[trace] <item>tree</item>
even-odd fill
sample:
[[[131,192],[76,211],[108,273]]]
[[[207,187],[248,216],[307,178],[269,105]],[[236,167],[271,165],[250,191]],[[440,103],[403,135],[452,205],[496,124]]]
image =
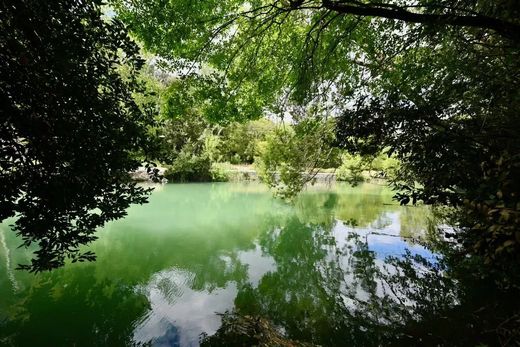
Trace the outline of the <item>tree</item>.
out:
[[[309,182],[313,183],[320,168],[326,167],[331,162],[338,157],[338,151],[330,145],[335,141],[334,122],[311,116],[306,117],[293,126],[283,125],[274,130],[261,145],[257,164],[260,176],[267,185],[276,189],[276,193],[279,197],[289,200],[293,199]]]
[[[187,67],[187,79],[196,79],[202,98],[215,104],[223,100],[228,101],[218,106],[233,105],[241,112],[251,112],[250,117],[254,117],[261,107],[270,106],[288,91],[298,100],[315,97],[321,87],[324,93],[324,84],[330,83],[343,88],[338,92],[352,92],[358,85],[364,65],[391,65],[393,59],[413,44],[420,44],[427,33],[463,32],[468,40],[481,38],[485,40],[517,36],[506,33],[519,32],[518,13],[514,1],[439,1],[423,0],[412,4],[400,1],[373,2],[316,0],[290,0],[250,1],[237,0],[194,2],[181,0],[166,4],[152,0],[131,3],[113,0],[119,15],[148,49],[170,60],[173,68]],[[204,71],[198,78],[193,78],[193,72],[202,66]],[[224,93],[225,98],[215,98],[219,92]],[[497,27],[510,28],[502,30]]]
[[[400,192],[395,197],[404,204],[421,200],[431,204],[447,204],[462,209],[458,223],[466,233],[461,240],[467,250],[484,254],[490,261],[500,259],[517,260],[520,253],[518,229],[520,221],[518,193],[520,188],[516,178],[520,174],[519,107],[519,66],[517,57],[520,52],[518,42],[504,39],[488,34],[474,39],[466,30],[456,29],[426,35],[412,46],[409,51],[391,59],[393,65],[373,64],[366,71],[377,81],[369,87],[374,92],[358,99],[354,107],[341,113],[338,137],[345,148],[365,154],[375,154],[384,147],[388,147],[402,163],[395,186]],[[392,50],[388,45],[382,45],[384,51]]]
[[[236,164],[248,163],[252,164],[259,151],[259,143],[265,140],[268,135],[277,127],[272,121],[265,118],[244,123],[236,122],[230,124],[223,129],[222,134],[222,141],[219,147],[222,154],[223,160]]]
[[[517,232],[520,223],[518,174],[520,169],[519,74],[520,33],[519,10],[515,1],[506,0],[442,1],[360,1],[296,0],[246,1],[237,0],[196,2],[180,0],[166,4],[152,0],[131,3],[114,1],[119,14],[148,50],[168,58],[174,68],[186,68],[186,81],[198,80],[196,86],[202,91],[212,89],[219,102],[249,118],[258,117],[259,112],[272,112],[282,115],[295,105],[310,108],[319,105],[338,117],[337,137],[339,145],[353,152],[373,155],[385,148],[402,163],[397,179],[398,199],[403,203],[422,200],[428,203],[445,203],[464,208],[464,230],[472,230],[473,238],[465,239],[466,247],[485,253],[491,260],[497,254],[516,257],[520,254],[520,236]]]
[[[47,270],[63,265],[67,258],[74,262],[95,259],[94,253],[80,251],[79,247],[95,240],[94,231],[109,221],[123,217],[128,206],[133,203],[144,203],[149,190],[138,186],[130,180],[129,173],[140,165],[135,155],[145,156],[150,144],[147,135],[147,128],[152,120],[152,114],[137,106],[131,94],[142,91],[136,76],[144,61],[139,58],[137,45],[130,40],[122,21],[102,18],[101,1],[79,1],[75,0],[41,1],[32,0],[14,1],[0,1],[0,152],[0,220],[15,216],[14,229],[21,238],[24,248],[36,244],[35,257],[30,264],[22,264],[20,268],[35,271]],[[125,78],[119,72],[125,66]]]

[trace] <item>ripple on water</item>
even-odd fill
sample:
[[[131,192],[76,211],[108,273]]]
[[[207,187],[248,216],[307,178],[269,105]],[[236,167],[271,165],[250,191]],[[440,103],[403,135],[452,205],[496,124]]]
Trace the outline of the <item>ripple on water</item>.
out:
[[[155,346],[197,346],[200,334],[204,332],[212,335],[221,326],[221,319],[215,312],[224,312],[231,309],[237,293],[237,287],[235,283],[229,283],[226,287],[215,289],[210,292],[206,289],[199,291],[191,289],[194,278],[194,273],[173,268],[169,270],[162,271],[154,275],[151,281],[140,289],[148,298],[150,305],[150,310],[136,323],[134,331],[134,342],[139,343],[151,342]]]

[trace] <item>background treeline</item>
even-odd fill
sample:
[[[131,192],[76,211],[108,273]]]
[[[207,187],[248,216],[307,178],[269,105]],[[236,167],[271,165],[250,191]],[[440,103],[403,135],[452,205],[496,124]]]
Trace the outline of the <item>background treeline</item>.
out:
[[[357,184],[372,178],[385,179],[395,179],[400,162],[385,151],[375,154],[367,155],[351,154],[337,146],[336,135],[336,120],[332,117],[317,117],[307,110],[303,115],[294,114],[297,119],[284,120],[277,117],[264,117],[254,120],[243,120],[229,121],[229,117],[223,116],[221,122],[209,119],[196,109],[189,109],[181,107],[183,100],[179,100],[179,88],[181,84],[179,79],[155,66],[151,58],[141,74],[141,78],[147,86],[148,90],[147,96],[139,95],[138,99],[142,108],[152,108],[156,115],[156,124],[150,135],[155,138],[156,147],[154,159],[159,166],[166,168],[164,175],[170,182],[196,182],[225,181],[250,178],[246,172],[256,172],[261,180],[276,188],[285,198],[299,193],[306,183],[312,182],[318,172],[335,174],[336,180]]]

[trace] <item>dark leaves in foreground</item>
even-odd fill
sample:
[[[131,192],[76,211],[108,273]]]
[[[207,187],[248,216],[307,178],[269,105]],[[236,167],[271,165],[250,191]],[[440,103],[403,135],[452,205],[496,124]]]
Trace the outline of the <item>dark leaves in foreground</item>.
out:
[[[14,229],[22,238],[24,247],[38,246],[31,263],[19,266],[30,271],[42,271],[62,266],[67,258],[73,261],[89,261],[95,259],[93,252],[81,252],[79,247],[95,240],[93,233],[107,222],[123,217],[128,206],[133,203],[145,203],[148,191],[130,181],[128,172],[138,167],[139,163],[135,158],[147,147],[146,127],[151,121],[150,115],[143,113],[133,100],[132,93],[142,90],[135,76],[144,62],[139,58],[137,45],[129,39],[124,25],[118,21],[103,18],[99,1],[61,0],[57,1],[15,0],[0,1],[0,220],[15,216]],[[128,72],[124,78],[120,72],[124,65]]]

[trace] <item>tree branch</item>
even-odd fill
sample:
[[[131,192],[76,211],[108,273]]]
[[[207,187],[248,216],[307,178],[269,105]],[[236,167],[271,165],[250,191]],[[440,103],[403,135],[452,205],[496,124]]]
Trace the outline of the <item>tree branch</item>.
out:
[[[433,14],[410,12],[404,8],[375,6],[372,4],[362,4],[356,1],[348,2],[339,2],[331,0],[322,0],[322,6],[327,9],[345,14],[385,18],[399,20],[411,23],[417,23],[435,25],[447,25],[456,26],[473,27],[493,30],[500,35],[516,41],[520,41],[520,25],[480,14],[474,15]]]

